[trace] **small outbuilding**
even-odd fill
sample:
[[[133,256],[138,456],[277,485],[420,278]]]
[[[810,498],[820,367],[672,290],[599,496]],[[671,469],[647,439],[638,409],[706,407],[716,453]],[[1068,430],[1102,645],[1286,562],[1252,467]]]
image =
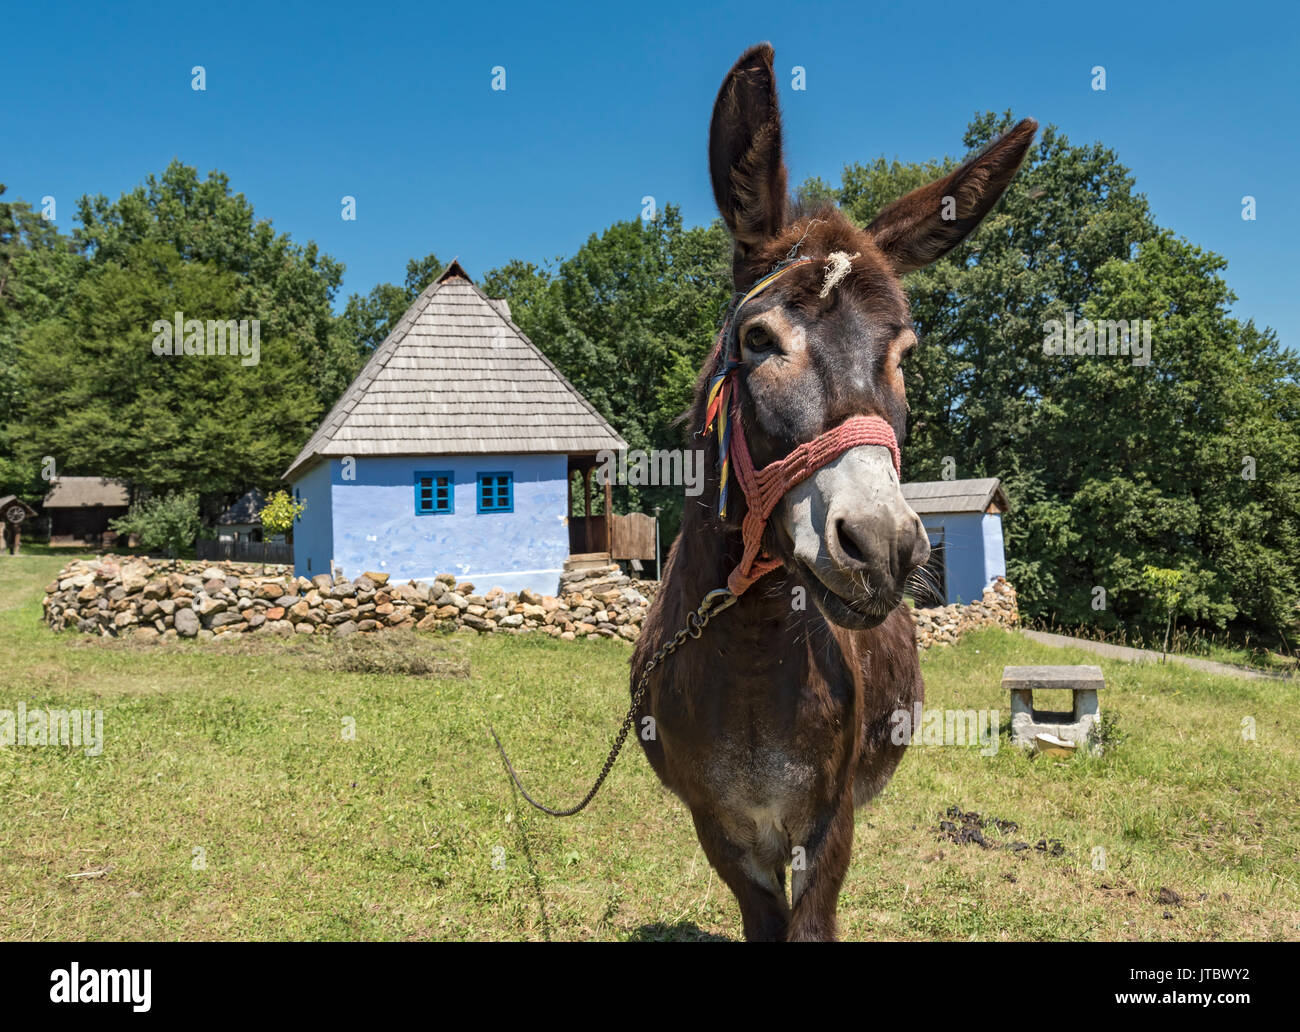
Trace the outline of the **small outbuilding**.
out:
[[[25,502],[13,495],[7,495],[0,498],[0,549],[14,555],[20,553],[21,527],[24,522],[37,516],[37,511]]]
[[[50,545],[88,544],[98,547],[115,544],[119,536],[109,528],[110,521],[126,515],[129,507],[129,486],[121,479],[93,476],[58,476],[53,481],[41,507],[50,521]]]
[[[967,604],[981,598],[985,589],[1006,572],[1002,525],[1002,515],[1008,511],[1009,505],[998,478],[909,483],[901,485],[904,498],[921,519],[928,535],[932,551],[926,569],[935,597],[916,599],[919,605]]]
[[[253,542],[262,540],[262,525],[260,519],[260,513],[265,504],[263,493],[257,488],[252,488],[218,516],[216,523],[218,540]]]
[[[429,580],[442,572],[473,583],[477,591],[527,589],[553,595],[568,558],[595,554],[608,561],[618,534],[606,484],[604,513],[593,514],[591,480],[599,452],[626,450],[625,441],[511,320],[507,302],[485,296],[455,260],[409,307],[284,474],[305,510],[294,527],[294,567],[301,577],[340,571],[349,578],[370,570],[389,573],[393,580]]]

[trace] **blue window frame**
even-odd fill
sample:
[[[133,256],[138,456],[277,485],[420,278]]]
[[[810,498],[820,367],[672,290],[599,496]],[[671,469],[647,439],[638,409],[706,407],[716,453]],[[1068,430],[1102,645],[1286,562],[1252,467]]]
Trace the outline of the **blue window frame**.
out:
[[[433,514],[449,514],[454,512],[454,480],[451,472],[441,471],[417,471],[414,476],[415,486],[415,511],[416,515]]]
[[[508,472],[478,473],[477,501],[479,513],[506,512],[513,512],[513,474]]]

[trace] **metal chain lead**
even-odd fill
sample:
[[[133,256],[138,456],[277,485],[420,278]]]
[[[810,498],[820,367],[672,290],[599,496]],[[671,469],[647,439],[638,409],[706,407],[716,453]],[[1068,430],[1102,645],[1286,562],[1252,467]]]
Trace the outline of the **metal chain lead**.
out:
[[[610,772],[634,723],[636,713],[643,701],[651,673],[663,659],[677,650],[689,638],[699,638],[710,620],[736,602],[737,596],[727,589],[715,589],[707,594],[697,609],[687,616],[687,624],[653,654],[643,670],[629,708],[602,769],[591,789],[579,803],[566,810],[554,810],[534,800],[523,786],[493,728],[488,728],[499,749],[504,765],[525,800],[537,809],[554,817],[572,816],[585,808],[596,795]]]

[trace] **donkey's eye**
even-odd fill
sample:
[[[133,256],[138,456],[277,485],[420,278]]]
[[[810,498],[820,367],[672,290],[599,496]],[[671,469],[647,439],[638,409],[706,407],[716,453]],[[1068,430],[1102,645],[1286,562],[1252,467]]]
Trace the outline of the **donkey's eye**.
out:
[[[777,350],[778,344],[777,339],[764,327],[760,325],[747,328],[743,338],[743,344],[746,350],[753,352],[765,352]]]

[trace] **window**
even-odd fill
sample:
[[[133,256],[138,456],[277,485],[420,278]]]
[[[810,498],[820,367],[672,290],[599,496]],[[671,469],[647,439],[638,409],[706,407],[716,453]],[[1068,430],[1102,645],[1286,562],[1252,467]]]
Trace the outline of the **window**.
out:
[[[478,478],[478,513],[498,512],[513,512],[513,477],[511,473],[479,473]]]
[[[453,478],[451,472],[415,472],[415,511],[417,515],[430,514],[448,514],[454,512]]]

